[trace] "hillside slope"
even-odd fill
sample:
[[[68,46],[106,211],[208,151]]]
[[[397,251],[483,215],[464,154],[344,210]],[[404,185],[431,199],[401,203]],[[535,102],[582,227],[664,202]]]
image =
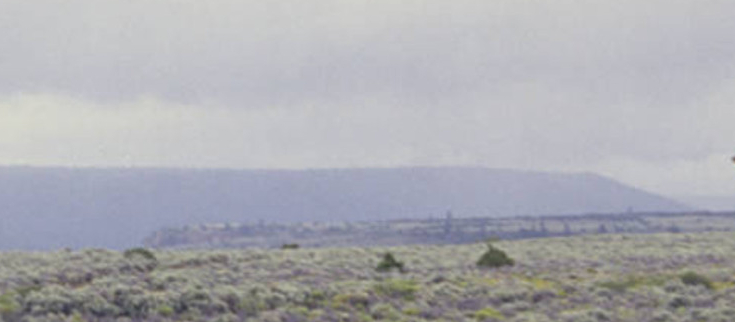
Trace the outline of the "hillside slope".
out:
[[[43,249],[65,247],[126,247],[139,243],[146,234],[163,227],[210,222],[254,222],[260,220],[275,222],[316,221],[346,221],[438,217],[450,210],[457,216],[495,216],[587,213],[592,212],[621,212],[631,208],[635,210],[678,211],[686,208],[668,199],[627,186],[594,174],[563,174],[475,168],[423,168],[308,170],[299,171],[271,170],[116,169],[0,167],[0,249]]]

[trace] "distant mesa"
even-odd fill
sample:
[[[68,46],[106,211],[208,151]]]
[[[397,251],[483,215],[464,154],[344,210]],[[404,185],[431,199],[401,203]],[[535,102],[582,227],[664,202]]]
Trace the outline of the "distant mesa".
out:
[[[413,168],[294,170],[218,170],[121,168],[115,169],[76,168],[0,167],[0,211],[3,219],[0,223],[0,249],[49,249],[91,247],[126,248],[136,246],[151,232],[164,228],[215,222],[248,222],[355,221],[441,217],[450,209],[456,217],[489,217],[527,215],[605,213],[621,213],[630,208],[636,211],[683,211],[689,208],[672,200],[622,184],[608,178],[588,173],[551,173],[481,168]]]

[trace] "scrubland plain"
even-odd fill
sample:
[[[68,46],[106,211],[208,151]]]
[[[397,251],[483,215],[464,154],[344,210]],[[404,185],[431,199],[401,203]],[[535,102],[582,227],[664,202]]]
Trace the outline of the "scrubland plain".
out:
[[[505,321],[514,322],[569,321],[617,321],[654,322],[677,321],[735,321],[735,234],[731,233],[695,234],[616,235],[612,234],[494,242],[494,246],[504,251],[515,261],[515,265],[492,269],[477,267],[476,262],[487,248],[484,244],[358,248],[337,248],[270,250],[257,249],[184,251],[176,250],[120,252],[94,249],[74,251],[0,253],[0,315],[3,321],[232,321]],[[387,251],[404,264],[404,272],[375,270]]]

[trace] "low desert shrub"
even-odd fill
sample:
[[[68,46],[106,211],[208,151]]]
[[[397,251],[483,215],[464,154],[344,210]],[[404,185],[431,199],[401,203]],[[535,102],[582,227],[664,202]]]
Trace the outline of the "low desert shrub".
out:
[[[214,297],[208,289],[197,287],[192,287],[184,290],[173,307],[177,313],[186,312],[195,312],[207,315],[220,314],[229,310],[227,303],[224,302]]]
[[[24,286],[16,288],[15,291],[19,296],[23,298],[25,297],[32,292],[39,291],[42,287],[39,285],[31,285],[29,286]]]
[[[689,285],[693,286],[700,285],[708,289],[712,289],[713,285],[711,281],[707,277],[692,271],[688,271],[679,276],[681,280],[685,285]]]
[[[123,254],[123,256],[130,261],[136,263],[135,266],[139,269],[145,270],[149,271],[155,269],[158,265],[158,261],[155,255],[150,250],[143,248],[133,248],[126,250]]]
[[[258,315],[259,313],[268,309],[267,305],[264,300],[259,297],[254,295],[249,295],[251,296],[246,296],[241,299],[238,306],[239,312],[243,314],[248,317],[253,317]]]
[[[120,308],[112,304],[98,292],[93,290],[85,292],[82,296],[82,306],[80,310],[83,313],[97,317],[104,317],[117,315],[122,312]]]
[[[123,254],[125,258],[130,259],[132,259],[138,256],[148,260],[157,261],[157,259],[155,255],[149,250],[145,248],[137,247],[139,248],[134,248],[126,250]]]
[[[327,295],[323,291],[319,290],[314,290],[308,293],[307,293],[302,303],[306,308],[311,309],[315,309],[324,305],[324,303],[327,299]]]
[[[597,284],[597,286],[611,290],[620,293],[634,288],[648,286],[648,287],[655,286],[664,288],[669,281],[669,277],[665,275],[628,275],[616,280],[605,281]]]
[[[475,319],[479,321],[484,321],[492,319],[497,320],[502,320],[505,318],[503,314],[497,310],[492,308],[485,308],[475,312],[474,315]]]
[[[505,266],[510,266],[514,265],[514,260],[509,257],[505,252],[497,248],[490,243],[487,244],[488,248],[487,251],[483,254],[477,262],[477,266],[481,267],[490,268],[495,268]]]
[[[82,300],[75,292],[59,285],[49,285],[36,292],[30,293],[24,300],[24,306],[23,310],[34,315],[61,314],[67,315],[81,308]]]
[[[138,286],[132,286],[121,284],[113,288],[110,293],[111,297],[109,302],[119,308],[120,314],[126,317],[135,318],[143,318],[148,317],[149,313],[159,306],[158,300],[144,289]]]
[[[332,302],[332,308],[339,310],[348,311],[355,308],[359,308],[360,310],[364,310],[369,307],[370,303],[370,298],[368,294],[360,293],[352,293],[348,294],[338,294],[333,297]]]
[[[170,317],[174,315],[175,313],[175,311],[173,307],[163,304],[165,305],[161,305],[156,308],[156,313],[161,316],[166,317]]]
[[[598,285],[603,288],[620,293],[624,292],[630,288],[635,287],[637,282],[633,279],[624,279],[626,280],[614,281],[607,281],[599,283]]]
[[[415,281],[407,280],[394,279],[390,279],[380,283],[375,286],[375,291],[379,294],[394,298],[400,298],[406,300],[414,300],[417,292],[419,291],[419,286]]]
[[[371,307],[369,311],[370,315],[373,319],[379,320],[394,321],[399,321],[402,315],[391,305],[387,303],[379,303]]]
[[[677,309],[690,306],[692,303],[691,299],[688,298],[682,295],[676,295],[669,301],[668,306],[673,309]]]

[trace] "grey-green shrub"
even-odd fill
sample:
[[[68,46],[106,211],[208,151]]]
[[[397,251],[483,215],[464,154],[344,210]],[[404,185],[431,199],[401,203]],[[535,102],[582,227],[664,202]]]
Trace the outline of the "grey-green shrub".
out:
[[[413,300],[419,290],[419,285],[415,281],[409,280],[392,279],[381,282],[375,285],[375,291],[379,294],[394,298],[400,298],[406,300]]]
[[[154,261],[158,261],[155,255],[150,250],[143,248],[137,247],[139,248],[134,248],[126,250],[123,254],[124,257],[130,259],[134,258],[136,256],[140,256],[146,259]]]
[[[158,260],[154,254],[150,250],[143,248],[132,248],[134,249],[129,249],[124,252],[123,256],[127,259],[133,264],[133,268],[140,271],[150,271],[156,268],[159,264]]]
[[[148,316],[159,304],[157,299],[143,289],[136,286],[131,287],[120,285],[114,289],[112,293],[113,297],[111,302],[118,307],[122,315],[134,318],[140,318]]]

